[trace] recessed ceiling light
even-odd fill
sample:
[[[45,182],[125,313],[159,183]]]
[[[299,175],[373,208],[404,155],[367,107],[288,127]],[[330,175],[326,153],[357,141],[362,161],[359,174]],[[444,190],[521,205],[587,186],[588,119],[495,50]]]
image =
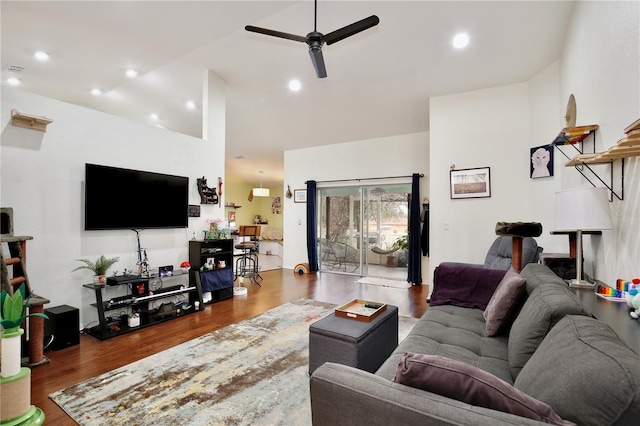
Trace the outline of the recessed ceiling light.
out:
[[[301,88],[301,84],[299,80],[294,79],[289,82],[289,89],[292,91],[299,91]]]
[[[152,113],[150,116],[150,119],[154,121],[158,121],[159,119],[158,115],[156,113]]]
[[[15,86],[20,84],[20,80],[18,78],[14,77],[10,77],[6,80],[9,85]]]
[[[465,33],[458,33],[458,34],[454,36],[453,41],[452,43],[455,48],[460,49],[461,49],[467,46],[469,42],[469,38],[467,34]]]
[[[49,60],[49,56],[46,52],[42,51],[38,51],[34,53],[34,57],[39,61],[45,61]]]
[[[130,69],[126,70],[126,76],[130,78],[135,78],[138,74],[138,72],[134,69]]]
[[[187,109],[192,110],[194,110],[196,107],[195,102],[191,101],[187,101],[185,105]]]
[[[91,90],[91,94],[95,96],[98,96],[102,94],[102,91],[100,89],[96,88],[95,88]]]
[[[237,159],[241,160],[239,159],[243,159],[246,158],[242,155],[238,155],[233,158]]]

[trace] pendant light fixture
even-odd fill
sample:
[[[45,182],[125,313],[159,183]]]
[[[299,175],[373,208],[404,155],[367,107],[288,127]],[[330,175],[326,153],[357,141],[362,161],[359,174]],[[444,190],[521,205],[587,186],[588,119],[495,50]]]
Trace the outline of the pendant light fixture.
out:
[[[253,188],[253,196],[258,197],[269,197],[270,193],[270,192],[269,188],[263,188],[262,185],[262,177],[260,180],[260,187],[258,188]],[[265,173],[261,170],[259,170],[259,173],[261,174]]]

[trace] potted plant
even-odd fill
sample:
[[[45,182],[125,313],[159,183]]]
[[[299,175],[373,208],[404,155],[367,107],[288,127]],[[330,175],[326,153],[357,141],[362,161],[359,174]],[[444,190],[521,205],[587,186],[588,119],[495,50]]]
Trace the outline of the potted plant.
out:
[[[77,261],[83,262],[84,265],[79,266],[72,270],[72,272],[77,270],[84,269],[88,269],[94,272],[94,281],[98,284],[104,284],[106,279],[105,277],[108,269],[115,263],[119,261],[119,257],[107,258],[103,255],[94,262],[87,259],[77,259]]]
[[[38,316],[47,319],[49,318],[43,313],[36,313],[25,315],[26,308],[31,295],[27,297],[24,282],[18,290],[11,297],[6,290],[2,290],[0,297],[0,324],[2,328],[0,335],[2,339],[2,364],[1,373],[2,377],[10,377],[20,373],[20,351],[21,339],[20,337],[25,331],[19,327],[25,319],[29,317]]]
[[[398,266],[404,267],[407,266],[407,253],[409,246],[408,239],[408,235],[404,235],[398,239],[394,244],[398,249]]]
[[[36,316],[48,319],[46,315],[42,313],[25,314],[31,294],[27,296],[24,282],[12,296],[4,288],[0,294],[0,324],[2,328],[0,335],[1,345],[0,392],[3,396],[0,409],[2,424],[20,425],[30,425],[43,424],[46,416],[42,410],[30,404],[30,369],[26,367],[21,367],[21,337],[25,331],[20,326],[26,318]]]
[[[398,248],[400,250],[408,250],[408,235],[403,235],[403,236],[396,240],[394,244],[394,246]]]

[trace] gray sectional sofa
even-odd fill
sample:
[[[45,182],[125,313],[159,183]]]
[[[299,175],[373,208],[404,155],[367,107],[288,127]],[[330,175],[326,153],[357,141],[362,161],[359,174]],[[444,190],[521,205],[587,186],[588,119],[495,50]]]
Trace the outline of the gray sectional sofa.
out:
[[[544,265],[528,264],[521,273],[527,289],[510,324],[503,333],[492,337],[487,336],[483,307],[457,307],[455,301],[429,307],[409,335],[374,374],[334,363],[325,363],[315,371],[310,380],[313,425],[347,424],[352,425],[532,425],[545,422],[494,408],[491,404],[478,404],[463,402],[433,391],[398,383],[399,365],[407,359],[405,353],[433,355],[479,369],[485,375],[494,378],[487,381],[491,386],[494,381],[550,407],[561,419],[581,425],[640,425],[640,356],[623,343],[609,326],[593,318],[562,280]],[[484,391],[465,385],[463,391],[475,398]],[[453,284],[436,281],[434,295],[439,286],[449,286]],[[461,386],[452,380],[449,387]]]

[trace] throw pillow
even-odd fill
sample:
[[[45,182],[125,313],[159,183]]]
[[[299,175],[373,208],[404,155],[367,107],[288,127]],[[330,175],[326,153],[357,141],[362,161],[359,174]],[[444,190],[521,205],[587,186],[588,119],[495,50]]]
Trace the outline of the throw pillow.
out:
[[[395,382],[434,393],[473,405],[500,411],[557,425],[575,425],[558,416],[549,405],[539,401],[516,389],[506,382],[487,372],[466,363],[439,356],[410,353],[405,353],[401,359],[394,380]]]
[[[451,265],[441,264],[435,268],[434,275],[434,288],[429,300],[429,306],[451,305],[468,308],[472,308],[485,309],[492,295],[506,272],[505,270],[496,270],[452,264]]]
[[[483,314],[486,324],[486,334],[489,336],[494,336],[508,328],[514,318],[518,308],[525,295],[525,279],[520,276],[512,267],[504,276],[490,300]]]

